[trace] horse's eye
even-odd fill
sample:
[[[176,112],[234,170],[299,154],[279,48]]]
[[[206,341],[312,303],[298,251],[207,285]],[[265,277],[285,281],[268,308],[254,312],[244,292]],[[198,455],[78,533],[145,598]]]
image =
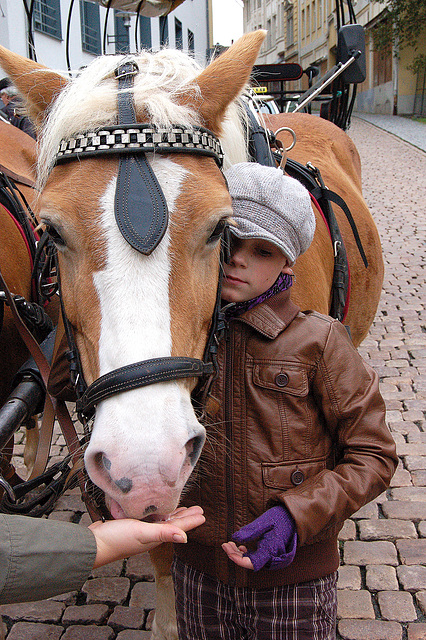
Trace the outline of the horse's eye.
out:
[[[56,245],[61,246],[65,246],[66,243],[55,227],[54,227],[49,224],[45,224],[45,227],[46,231]]]
[[[210,235],[207,241],[207,244],[210,244],[216,242],[222,235],[225,228],[227,224],[227,220],[225,219],[221,219],[217,224],[213,231]]]

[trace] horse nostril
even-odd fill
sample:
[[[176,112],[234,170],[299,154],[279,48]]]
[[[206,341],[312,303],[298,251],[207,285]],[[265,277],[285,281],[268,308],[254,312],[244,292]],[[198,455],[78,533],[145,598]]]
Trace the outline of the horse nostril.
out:
[[[109,482],[113,482],[120,490],[124,494],[129,493],[133,487],[133,481],[127,477],[123,477],[117,480],[115,480],[111,474],[112,463],[110,459],[103,452],[99,452],[94,455],[94,461],[96,466],[108,480]]]
[[[157,511],[157,507],[154,505],[150,505],[150,506],[146,508],[143,514],[143,518],[145,518],[151,514],[156,512]]]
[[[129,492],[132,488],[133,484],[132,480],[126,477],[124,477],[116,481],[114,481],[114,484],[125,494]]]
[[[202,446],[203,448],[205,437],[200,435],[193,438],[186,443],[186,450],[192,466],[195,465],[201,452]]]
[[[103,453],[101,458],[102,462],[102,464],[107,471],[109,471],[111,468],[111,461]]]
[[[88,451],[86,451],[85,458],[86,467],[89,471],[89,476],[91,472],[96,474],[100,474],[105,477],[109,480],[111,479],[110,471],[112,466],[111,460],[101,451],[88,455]]]

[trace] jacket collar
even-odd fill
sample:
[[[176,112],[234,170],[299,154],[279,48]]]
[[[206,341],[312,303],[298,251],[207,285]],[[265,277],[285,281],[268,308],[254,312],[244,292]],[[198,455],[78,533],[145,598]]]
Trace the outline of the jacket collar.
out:
[[[290,289],[282,292],[257,305],[240,316],[235,320],[240,320],[249,325],[257,331],[269,338],[274,339],[286,328],[299,313],[300,309],[290,298]]]

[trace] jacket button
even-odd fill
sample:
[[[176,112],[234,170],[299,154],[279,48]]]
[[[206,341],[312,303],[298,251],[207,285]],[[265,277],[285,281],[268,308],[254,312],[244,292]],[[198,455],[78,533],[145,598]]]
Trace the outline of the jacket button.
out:
[[[304,481],[305,477],[303,472],[299,470],[295,470],[291,475],[291,479],[292,483],[296,486],[301,484]]]
[[[279,373],[275,378],[275,382],[277,386],[281,387],[285,387],[288,384],[289,380],[288,375],[284,373]]]

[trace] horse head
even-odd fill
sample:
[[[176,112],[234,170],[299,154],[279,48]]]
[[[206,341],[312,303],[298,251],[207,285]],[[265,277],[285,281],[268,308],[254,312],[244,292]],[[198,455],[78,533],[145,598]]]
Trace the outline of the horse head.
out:
[[[197,135],[209,130],[215,146],[217,136],[221,139],[227,159],[231,154],[236,139],[242,140],[232,115],[235,102],[245,86],[266,32],[259,31],[244,36],[204,70],[179,51],[163,50],[154,54],[145,52],[125,58],[114,56],[99,57],[72,80],[0,47],[0,63],[27,100],[29,112],[39,129],[38,180],[40,190],[39,215],[57,247],[63,304],[77,345],[85,380],[88,385],[134,364],[180,357],[202,359],[215,304],[219,269],[221,230],[233,213],[226,183],[213,154],[193,154],[191,150],[197,146]],[[161,375],[155,385],[118,388],[98,401],[90,442],[85,453],[85,466],[92,481],[106,493],[108,506],[114,517],[164,517],[177,506],[182,490],[196,462],[205,439],[205,430],[196,417],[190,398],[197,378],[170,379]],[[185,154],[179,148],[165,154],[159,149],[146,155],[151,173],[169,215],[153,247],[146,251],[137,250],[120,230],[114,205],[126,199],[124,221],[128,214],[136,225],[128,180],[118,192],[117,183],[122,156],[89,154],[58,161],[58,148],[69,150],[90,131],[114,136],[120,119],[117,103],[121,99],[133,108],[139,132],[146,133],[145,125],[173,133],[174,126],[190,135]],[[120,87],[117,69],[131,58],[132,82]],[[240,154],[233,157],[231,162],[247,159]]]

